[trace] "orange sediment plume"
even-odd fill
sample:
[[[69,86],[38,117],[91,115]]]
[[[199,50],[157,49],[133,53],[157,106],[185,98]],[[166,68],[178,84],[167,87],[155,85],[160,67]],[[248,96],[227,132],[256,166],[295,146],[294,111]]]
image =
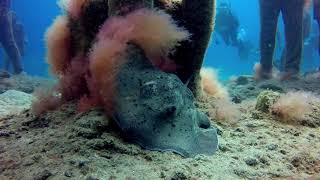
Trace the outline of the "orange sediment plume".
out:
[[[80,17],[82,8],[83,6],[87,1],[88,0],[60,0],[58,3],[60,6],[61,7],[70,14],[72,18],[78,19]]]
[[[57,75],[63,74],[64,72],[67,68],[70,62],[70,41],[71,41],[69,28],[68,27],[68,20],[66,16],[58,16],[55,20],[53,24],[47,31],[45,35],[46,42],[47,46],[47,60],[51,67],[52,72]]]
[[[100,97],[107,111],[112,112],[113,106],[113,98],[115,97],[116,89],[116,77],[121,67],[126,61],[126,53],[127,43],[133,43],[141,47],[144,51],[146,55],[151,61],[153,65],[163,70],[169,71],[173,71],[176,67],[174,63],[167,59],[169,53],[178,43],[180,41],[187,39],[189,36],[188,32],[176,26],[170,16],[160,11],[156,11],[144,9],[140,9],[129,14],[123,17],[114,17],[107,20],[101,28],[97,36],[97,41],[93,46],[92,51],[89,56],[91,77],[92,84],[91,93],[96,94]]]
[[[188,39],[190,35],[187,31],[182,28],[178,27],[170,16],[162,11],[157,11],[145,9],[141,9],[131,13],[127,15],[127,20],[134,24],[133,37],[131,41],[132,42],[140,46],[144,50],[146,55],[151,61],[153,65],[161,69],[161,65],[167,69],[171,69],[167,67],[175,64],[168,59],[168,54],[182,41]]]

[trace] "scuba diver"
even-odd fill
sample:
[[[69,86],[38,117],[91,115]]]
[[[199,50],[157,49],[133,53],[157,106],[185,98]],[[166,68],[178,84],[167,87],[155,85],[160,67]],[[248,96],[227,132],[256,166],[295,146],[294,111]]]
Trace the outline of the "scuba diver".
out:
[[[0,43],[4,49],[6,54],[7,54],[13,66],[14,74],[19,74],[23,71],[22,66],[20,61],[21,59],[21,55],[18,46],[14,37],[12,22],[12,20],[9,9],[10,8],[11,0],[1,0],[0,3]]]
[[[239,27],[239,22],[238,18],[234,15],[231,9],[230,4],[226,3],[227,2],[223,2],[219,4],[217,14],[216,13],[215,28],[216,32],[220,35],[227,46],[232,45],[232,46],[236,46],[237,44],[237,35]]]
[[[240,59],[249,59],[247,58],[251,55],[255,55],[256,51],[255,49],[254,51],[254,45],[248,40],[247,33],[244,28],[241,28],[238,33],[237,36],[237,41],[238,55]]]
[[[268,79],[272,78],[273,58],[274,53],[278,19],[280,12],[281,12],[283,17],[285,28],[286,49],[288,50],[285,54],[286,60],[284,64],[284,68],[281,76],[281,80],[286,80],[299,77],[300,70],[300,66],[302,54],[303,34],[302,35],[303,27],[303,18],[304,0],[260,0],[261,27],[260,38],[261,60],[260,58],[261,70],[258,75],[261,79]]]
[[[250,54],[253,47],[253,46],[249,40],[247,39],[247,35],[246,31],[242,28],[240,30],[240,25],[239,20],[234,14],[231,9],[231,7],[230,3],[222,2],[218,6],[217,10],[218,9],[216,16],[215,25],[215,30],[219,35],[227,46],[232,46],[237,48],[240,59],[247,59]],[[214,38],[216,43],[219,44],[218,39]]]

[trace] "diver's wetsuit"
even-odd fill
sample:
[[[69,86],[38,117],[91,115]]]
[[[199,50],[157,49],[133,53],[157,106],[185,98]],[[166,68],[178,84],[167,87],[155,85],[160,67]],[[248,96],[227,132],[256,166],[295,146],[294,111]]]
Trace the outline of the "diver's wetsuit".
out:
[[[18,48],[14,38],[13,32],[11,19],[9,16],[9,14],[10,0],[0,0],[0,42],[6,53],[9,57],[12,62],[15,74],[18,74],[22,72],[22,67],[20,61],[21,56]]]
[[[299,73],[302,54],[303,35],[302,34],[303,26],[302,28],[303,10],[304,0],[260,0],[261,24],[260,40],[261,56],[262,73],[271,74],[272,68],[272,61],[274,52],[278,18],[281,11],[283,17],[285,26],[286,46],[287,51],[286,56],[286,60],[285,67],[284,71],[290,73],[295,74]]]
[[[239,27],[239,22],[237,18],[237,17],[232,14],[231,10],[227,11],[218,11],[215,21],[215,25],[217,33],[219,33],[222,37],[224,41],[229,47],[230,43],[232,46],[236,46],[237,44],[237,35]]]

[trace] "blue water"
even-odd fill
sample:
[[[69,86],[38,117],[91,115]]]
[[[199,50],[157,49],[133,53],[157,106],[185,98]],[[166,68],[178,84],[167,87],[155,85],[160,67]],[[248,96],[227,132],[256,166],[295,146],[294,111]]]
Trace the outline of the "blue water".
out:
[[[47,28],[52,22],[53,20],[60,12],[55,0],[34,0],[30,1],[20,0],[12,1],[12,8],[17,14],[19,20],[23,23],[28,39],[26,54],[23,58],[23,63],[26,73],[33,75],[48,76],[48,67],[45,60],[45,52],[46,50],[44,40],[44,33]],[[254,63],[259,61],[259,54],[253,54],[247,59],[241,60],[237,54],[237,50],[233,47],[228,47],[221,43],[218,45],[214,43],[211,43],[208,49],[205,60],[205,66],[209,66],[218,69],[221,79],[226,79],[230,76],[244,74],[251,74]],[[246,30],[249,39],[253,44],[254,48],[258,50],[259,46],[259,13],[258,0],[230,0],[234,12],[239,18],[240,22],[240,26]],[[310,61],[305,62],[303,66],[304,72],[313,69],[316,65],[318,66],[320,61],[318,56],[314,51],[312,62]],[[283,29],[282,23],[280,20],[280,28]],[[2,63],[2,57],[0,57],[0,66]],[[310,68],[310,62],[312,65]]]
[[[237,53],[237,49],[233,47],[228,47],[222,43],[218,45],[211,43],[209,47],[206,55],[205,64],[207,66],[213,67],[219,70],[219,74],[221,79],[226,79],[231,76],[235,75],[244,74],[252,74],[252,69],[255,62],[259,61],[258,56],[250,56],[249,59],[244,60],[240,60]],[[240,23],[240,27],[244,28],[247,32],[248,38],[253,43],[254,47],[258,48],[259,38],[259,13],[258,0],[231,0],[231,6],[235,13],[239,18]],[[218,1],[217,4],[218,5],[220,1]]]

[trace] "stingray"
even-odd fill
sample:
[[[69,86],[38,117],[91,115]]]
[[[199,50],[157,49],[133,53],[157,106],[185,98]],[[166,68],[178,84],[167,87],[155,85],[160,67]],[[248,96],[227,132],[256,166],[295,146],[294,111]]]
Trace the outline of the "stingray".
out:
[[[218,143],[217,132],[215,128],[211,126],[208,117],[204,114],[196,109],[192,92],[181,81],[176,75],[163,72],[155,68],[139,49],[131,47],[127,50],[128,56],[128,63],[122,67],[117,77],[117,94],[115,102],[115,109],[114,118],[126,137],[148,150],[169,151],[177,153],[185,157],[193,157],[200,154],[212,155],[217,149]]]

